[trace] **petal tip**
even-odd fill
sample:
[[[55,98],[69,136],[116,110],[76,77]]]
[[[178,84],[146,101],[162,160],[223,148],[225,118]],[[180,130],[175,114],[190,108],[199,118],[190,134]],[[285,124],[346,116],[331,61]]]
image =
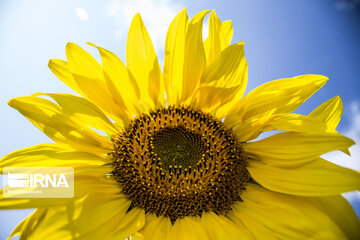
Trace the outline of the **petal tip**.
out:
[[[320,82],[325,84],[329,79],[327,76],[320,75],[316,75],[320,78],[319,79]]]
[[[142,18],[139,12],[137,12],[134,16],[132,22],[138,21],[142,22]]]
[[[66,45],[65,50],[65,52],[68,58],[69,54],[74,53],[78,51],[83,50],[81,47],[76,44],[72,42],[68,42]]]
[[[76,44],[72,42],[68,42],[66,45],[65,50],[65,52],[67,56],[68,57],[71,52],[76,49],[77,45]]]
[[[48,67],[51,68],[53,64],[54,64],[53,59],[49,59],[48,63]]]
[[[76,44],[72,42],[67,42],[66,46],[66,50],[68,48],[74,47]]]
[[[349,156],[351,156],[351,154],[349,150],[350,149],[345,149],[341,150],[342,152]]]
[[[96,48],[98,48],[98,46],[90,42],[87,42],[85,43]]]
[[[349,156],[351,156],[351,154],[349,150],[350,147],[356,144],[356,142],[350,138],[347,138],[348,142],[348,143],[347,147],[345,147],[342,149],[340,149],[341,151]]]
[[[13,98],[8,101],[8,105],[13,108],[17,107],[16,106],[17,101],[16,98]]]
[[[334,98],[334,102],[335,101],[339,103],[342,103],[342,100],[340,96],[335,96]]]

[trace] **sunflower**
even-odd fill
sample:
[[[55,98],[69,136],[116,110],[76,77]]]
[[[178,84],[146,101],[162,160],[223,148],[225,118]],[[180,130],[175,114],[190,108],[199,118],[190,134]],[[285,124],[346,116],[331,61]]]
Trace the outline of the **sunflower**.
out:
[[[209,36],[203,42],[202,27],[204,18],[210,11],[199,12],[190,21],[184,9],[171,22],[166,36],[164,66],[162,72],[151,40],[139,14],[134,17],[129,30],[126,51],[126,65],[112,52],[92,44],[100,53],[102,65],[83,49],[73,43],[68,43],[66,47],[67,61],[51,59],[48,66],[58,78],[82,96],[60,93],[37,93],[30,96],[11,99],[8,104],[17,110],[55,142],[33,146],[10,153],[1,159],[0,167],[47,167],[70,166],[75,170],[75,195],[72,199],[4,198],[1,193],[0,206],[5,209],[38,208],[17,226],[10,237],[20,234],[20,239],[124,239],[130,236],[134,239],[332,239],[360,239],[360,225],[356,214],[340,193],[358,190],[360,185],[358,172],[333,164],[321,158],[324,153],[339,150],[349,154],[348,149],[354,142],[336,131],[342,112],[342,102],[338,96],[323,103],[308,115],[297,114],[292,112],[324,85],[328,79],[319,75],[305,75],[273,81],[258,87],[244,96],[247,80],[247,64],[244,54],[244,42],[230,44],[233,31],[231,21],[221,22],[213,10],[209,18]],[[261,133],[274,130],[281,131],[268,137],[258,137]]]

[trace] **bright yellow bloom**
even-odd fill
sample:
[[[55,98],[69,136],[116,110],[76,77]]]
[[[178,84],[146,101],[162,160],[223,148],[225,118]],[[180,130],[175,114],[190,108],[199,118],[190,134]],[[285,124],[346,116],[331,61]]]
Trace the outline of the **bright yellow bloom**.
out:
[[[22,149],[1,158],[0,167],[72,166],[75,170],[75,195],[73,199],[24,199],[4,198],[1,193],[0,207],[4,209],[38,208],[35,212],[18,225],[11,236],[20,234],[22,239],[123,239],[130,236],[134,239],[329,239],[360,238],[360,224],[352,208],[340,194],[360,189],[359,172],[338,166],[319,157],[325,153],[336,150],[348,153],[348,149],[354,142],[336,131],[342,112],[342,102],[338,96],[328,100],[307,116],[291,113],[326,83],[327,78],[319,75],[306,75],[269,82],[243,96],[247,82],[247,63],[245,59],[243,42],[230,45],[233,29],[230,21],[221,22],[214,12],[210,13],[208,38],[203,42],[202,33],[203,19],[210,11],[202,11],[189,20],[185,10],[178,14],[170,25],[166,38],[164,67],[162,72],[152,43],[139,14],[134,17],[129,30],[126,52],[126,65],[112,52],[90,43],[100,51],[102,66],[83,49],[73,43],[66,44],[67,61],[51,59],[48,66],[59,79],[83,97],[60,93],[38,93],[28,97],[20,97],[10,100],[9,105],[16,109],[55,142]],[[260,140],[257,139],[261,132],[277,130],[282,132]]]

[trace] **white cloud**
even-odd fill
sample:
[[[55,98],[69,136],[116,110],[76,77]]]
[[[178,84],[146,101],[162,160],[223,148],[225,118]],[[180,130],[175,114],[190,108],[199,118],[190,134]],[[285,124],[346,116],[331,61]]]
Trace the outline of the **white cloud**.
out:
[[[87,11],[83,8],[79,7],[78,6],[75,10],[77,17],[82,21],[87,21],[88,19],[88,15]]]
[[[351,121],[350,125],[342,134],[354,140],[356,144],[350,148],[351,157],[346,155],[343,153],[338,151],[329,153],[324,155],[323,157],[328,160],[342,166],[354,169],[360,172],[360,144],[359,146],[360,140],[360,102],[353,102],[351,105],[351,116],[350,114]]]
[[[115,21],[116,25],[115,36],[119,39],[126,39],[128,30],[132,19],[135,14],[139,12],[149,33],[158,54],[163,53],[164,50],[166,33],[169,25],[178,12],[184,8],[183,6],[170,0],[111,0],[107,7],[107,15]]]

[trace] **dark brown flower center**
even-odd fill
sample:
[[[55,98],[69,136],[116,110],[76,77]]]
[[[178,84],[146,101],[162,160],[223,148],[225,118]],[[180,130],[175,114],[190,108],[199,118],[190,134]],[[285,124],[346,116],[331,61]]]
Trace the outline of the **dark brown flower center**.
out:
[[[159,157],[162,168],[169,173],[175,173],[178,168],[183,174],[187,173],[189,169],[193,169],[200,163],[204,160],[206,150],[210,150],[206,146],[206,139],[199,134],[187,130],[182,126],[175,127],[167,127],[155,133],[153,139],[149,141],[152,149]]]
[[[132,207],[141,207],[148,213],[167,216],[174,222],[181,217],[199,215],[207,211],[213,211],[218,214],[224,214],[231,209],[233,201],[241,201],[240,194],[249,179],[249,174],[246,168],[246,158],[240,144],[236,142],[231,130],[227,129],[222,122],[210,115],[187,107],[170,106],[136,117],[122,132],[113,137],[114,151],[112,155],[114,168],[113,174],[122,187],[123,191],[132,201]]]

